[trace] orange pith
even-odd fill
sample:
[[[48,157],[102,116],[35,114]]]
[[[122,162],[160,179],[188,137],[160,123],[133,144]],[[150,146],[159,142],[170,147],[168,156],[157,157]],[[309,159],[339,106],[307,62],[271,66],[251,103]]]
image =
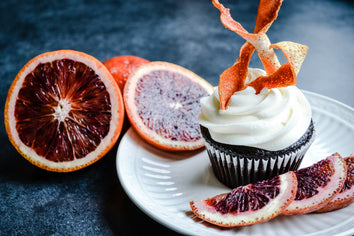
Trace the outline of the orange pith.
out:
[[[151,62],[141,66],[128,78],[124,91],[124,101],[128,117],[132,125],[139,134],[148,142],[161,149],[177,151],[184,150],[194,150],[204,146],[203,142],[201,139],[198,121],[197,119],[200,113],[199,99],[204,96],[211,94],[214,89],[209,83],[192,72],[182,67],[166,62]]]
[[[10,141],[22,156],[35,165],[47,170],[59,172],[68,172],[83,168],[95,162],[105,155],[116,142],[121,131],[124,117],[124,107],[119,88],[111,75],[104,65],[95,58],[84,53],[70,50],[61,50],[41,54],[28,62],[17,75],[9,90],[5,108],[5,125]]]

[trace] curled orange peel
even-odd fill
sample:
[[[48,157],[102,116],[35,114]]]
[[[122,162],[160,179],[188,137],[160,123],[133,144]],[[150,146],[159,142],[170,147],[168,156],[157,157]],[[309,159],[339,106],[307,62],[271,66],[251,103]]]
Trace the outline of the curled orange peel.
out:
[[[235,63],[230,67],[223,72],[220,76],[218,88],[218,91],[220,99],[220,103],[221,109],[225,110],[228,102],[230,98],[235,91],[239,91],[245,89],[245,82],[248,72],[248,67],[250,59],[254,51],[254,46],[247,41],[240,49],[239,57]]]
[[[304,60],[308,50],[308,46],[286,41],[270,45],[270,41],[266,34],[271,25],[278,16],[278,12],[283,0],[261,0],[258,9],[254,34],[249,33],[236,21],[231,17],[230,10],[219,3],[219,0],[212,0],[214,6],[220,10],[220,19],[223,25],[243,37],[247,42],[242,46],[237,60],[234,65],[227,69],[220,75],[219,86],[218,90],[220,99],[220,105],[221,109],[226,109],[227,104],[234,92],[242,90],[248,86],[252,87],[256,90],[256,94],[260,93],[266,86],[269,89],[294,85],[296,84],[296,77]],[[248,72],[248,68],[249,62],[254,50],[257,50],[259,56],[263,64],[267,75],[258,77],[253,81],[247,84],[245,82]],[[281,66],[273,49],[281,49],[288,61]]]
[[[260,0],[260,2],[258,8],[256,22],[254,32],[257,33],[261,31],[267,32],[272,23],[274,22],[278,15],[278,12],[281,6],[283,0]]]
[[[308,46],[288,41],[280,42],[279,43],[273,44],[269,47],[277,49],[281,49],[287,59],[287,63],[284,64],[275,72],[270,75],[257,77],[257,79],[247,84],[245,87],[250,86],[256,90],[256,94],[259,94],[263,88],[267,87],[269,89],[280,87],[284,87],[291,86],[296,84],[296,77],[305,58],[308,50]]]
[[[249,33],[243,28],[241,24],[233,19],[230,13],[230,9],[226,8],[217,0],[213,0],[214,6],[219,9],[220,13],[220,19],[222,23],[225,27],[238,34],[253,45],[257,51],[267,73],[270,74],[277,70],[276,69],[280,67],[280,64],[273,49],[270,46],[270,41],[266,33],[272,23],[276,19],[277,13],[275,14],[275,18],[267,18],[272,20],[266,24],[263,23],[268,21],[265,19],[259,20],[262,24],[263,27],[257,33],[253,34]],[[266,3],[266,1],[259,2],[262,4]],[[267,8],[265,5],[261,7],[265,9]],[[257,27],[257,29],[261,27]]]
[[[248,67],[250,59],[256,47],[258,50],[259,55],[267,73],[270,74],[274,73],[280,65],[274,52],[270,46],[270,42],[268,38],[265,34],[273,22],[278,17],[278,12],[282,3],[282,0],[261,0],[259,4],[254,32],[255,34],[248,33],[239,23],[232,19],[229,9],[225,8],[218,0],[213,0],[213,5],[221,11],[220,19],[224,26],[237,33],[248,41],[241,47],[238,60],[237,61],[220,75],[218,90],[220,98],[220,103],[221,109],[226,109],[228,101],[234,92],[239,91],[245,88],[244,82],[245,82],[248,72]]]
[[[296,74],[294,69],[291,63],[287,62],[282,65],[278,70],[270,75],[265,76],[261,76],[246,85],[246,86],[250,86],[254,88],[256,90],[256,94],[258,94],[266,87],[269,89],[281,87],[285,87],[293,85],[297,84],[296,83]]]
[[[294,69],[297,75],[299,71],[308,51],[308,46],[292,42],[287,41],[283,41],[275,44],[273,44],[269,47],[276,49],[281,49],[285,56],[288,62],[290,62],[294,68]]]

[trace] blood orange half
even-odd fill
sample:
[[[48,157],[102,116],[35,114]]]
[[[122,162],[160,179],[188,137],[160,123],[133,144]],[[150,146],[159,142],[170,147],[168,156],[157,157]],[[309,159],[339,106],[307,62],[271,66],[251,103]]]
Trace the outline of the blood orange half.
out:
[[[112,76],[103,64],[93,57],[84,53],[70,50],[61,50],[42,54],[29,61],[18,73],[9,90],[5,107],[5,126],[10,141],[20,154],[36,166],[47,170],[59,172],[68,172],[83,168],[95,162],[107,153],[116,142],[121,131],[124,117],[124,106],[119,88]]]
[[[190,202],[191,209],[196,215],[198,217],[213,224],[225,227],[245,226],[263,222],[272,219],[281,213],[292,202],[295,197],[297,189],[297,180],[295,175],[292,171],[287,173],[273,177],[273,178],[233,189],[230,193],[221,194],[209,199]]]
[[[204,146],[201,136],[198,118],[201,110],[199,101],[201,97],[206,96],[212,93],[214,89],[209,83],[194,73],[180,66],[166,62],[151,62],[141,66],[130,75],[125,86],[123,96],[128,118],[135,129],[146,141],[162,149],[175,151],[188,150],[194,150]]]

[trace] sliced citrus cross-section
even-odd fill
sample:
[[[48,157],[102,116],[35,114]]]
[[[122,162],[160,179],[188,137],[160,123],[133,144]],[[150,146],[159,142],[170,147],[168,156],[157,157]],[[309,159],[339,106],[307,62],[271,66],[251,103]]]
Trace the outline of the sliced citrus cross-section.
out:
[[[298,186],[296,196],[294,200],[283,213],[284,214],[289,215],[306,214],[317,210],[321,208],[331,201],[342,188],[346,179],[347,169],[345,161],[338,153],[335,153],[330,156],[308,167],[295,171],[298,182]]]
[[[148,142],[162,149],[175,151],[188,150],[194,150],[204,146],[201,136],[198,120],[198,117],[201,111],[199,101],[201,97],[210,95],[215,89],[206,81],[194,73],[180,66],[166,62],[151,62],[141,66],[130,75],[126,83],[123,94],[127,115],[132,125],[139,134],[142,137]]]
[[[354,153],[344,159],[346,163],[347,169],[347,174],[346,179],[342,188],[330,202],[322,208],[316,211],[317,212],[321,213],[322,212],[327,212],[332,211],[343,208],[350,205],[350,204],[354,203]]]
[[[33,164],[47,170],[59,172],[68,172],[83,168],[95,162],[107,153],[116,142],[121,131],[124,117],[124,107],[119,87],[105,66],[99,61],[93,57],[84,53],[70,50],[60,50],[41,54],[29,61],[18,73],[9,90],[5,107],[5,126],[9,139],[18,152]]]
[[[190,204],[192,210],[196,215],[198,217],[213,224],[225,227],[245,226],[263,222],[272,219],[281,213],[292,202],[295,197],[297,189],[297,180],[294,172],[287,172],[287,173],[273,177],[273,178],[244,186],[241,186],[234,189],[229,193],[222,194],[205,200],[192,201]]]

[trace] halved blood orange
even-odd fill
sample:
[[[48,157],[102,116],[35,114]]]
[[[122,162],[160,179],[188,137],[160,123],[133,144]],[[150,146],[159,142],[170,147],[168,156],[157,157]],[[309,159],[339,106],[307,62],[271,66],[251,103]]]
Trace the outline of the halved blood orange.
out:
[[[131,55],[120,55],[122,56],[117,56],[109,59],[103,62],[103,63],[107,68],[113,76],[117,83],[121,91],[122,93],[127,79],[132,72],[141,65],[144,64],[148,63],[149,61],[143,58]]]
[[[199,101],[201,97],[210,95],[215,89],[206,81],[186,68],[167,62],[150,62],[139,67],[130,75],[126,83],[123,94],[127,115],[132,125],[140,136],[144,138],[149,143],[162,149],[175,151],[188,150],[194,150],[204,146],[201,136],[198,118],[201,110]]]
[[[68,172],[83,168],[95,162],[107,153],[116,142],[121,131],[124,117],[124,107],[119,87],[105,66],[99,61],[93,57],[84,53],[70,50],[60,50],[41,54],[29,61],[18,73],[9,90],[5,107],[5,126],[10,141],[20,154],[36,166],[47,170],[59,172]]]
[[[347,169],[347,175],[343,187],[331,201],[326,205],[322,208],[316,211],[317,212],[321,213],[322,212],[327,212],[332,211],[343,208],[353,203],[354,203],[354,153],[347,157],[345,158]]]
[[[304,214],[316,211],[324,206],[335,197],[335,195],[343,188],[347,173],[347,168],[344,159],[337,153],[335,153],[330,156],[308,167],[295,171],[298,182],[298,186],[296,196],[294,200],[282,214],[291,215]]]
[[[287,172],[287,173],[262,181],[256,183],[238,187],[234,189],[229,193],[222,194],[205,200],[192,201],[190,204],[192,210],[196,215],[198,217],[213,224],[225,227],[245,226],[263,222],[272,219],[281,213],[292,202],[295,197],[297,189],[297,180],[294,172]]]

